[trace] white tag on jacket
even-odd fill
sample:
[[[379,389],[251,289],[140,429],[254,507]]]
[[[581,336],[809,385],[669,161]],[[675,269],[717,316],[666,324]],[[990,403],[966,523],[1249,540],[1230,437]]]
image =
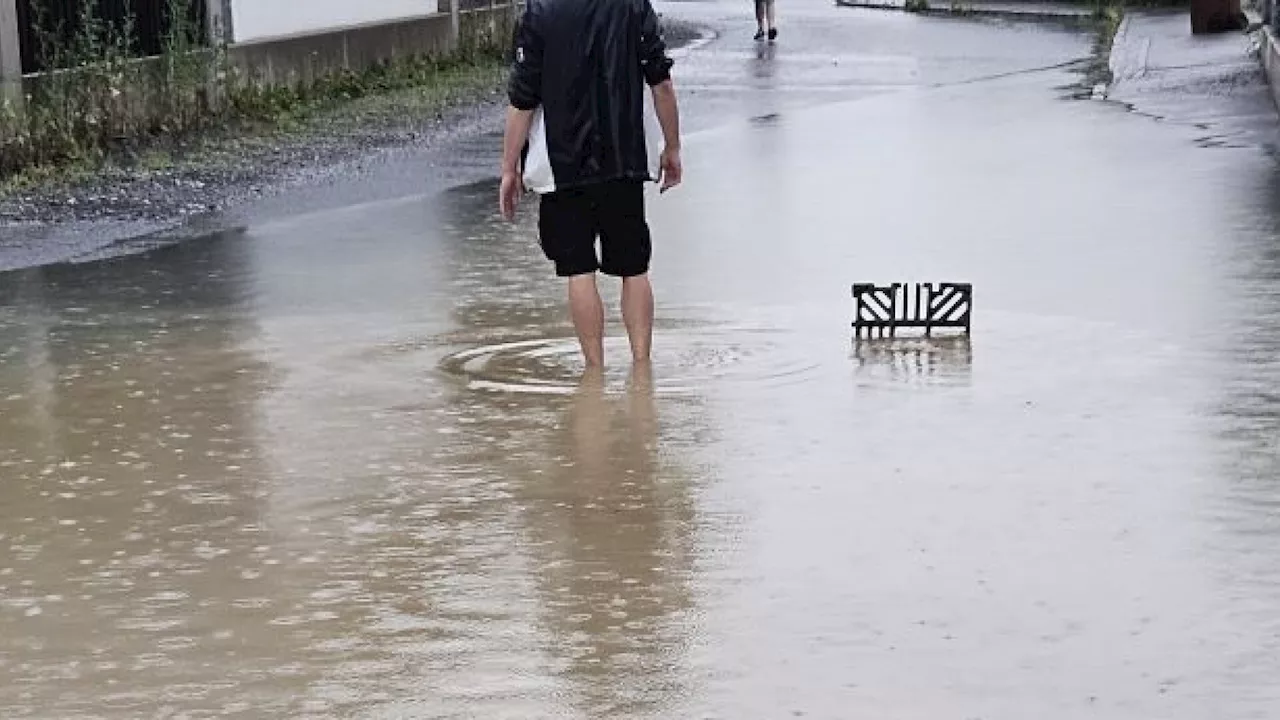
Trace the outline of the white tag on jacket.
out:
[[[529,145],[524,164],[523,178],[526,189],[537,194],[548,194],[556,191],[557,186],[549,156],[544,111],[540,107],[534,110],[528,141]],[[647,169],[651,182],[660,179],[661,167],[660,162],[664,139],[650,92],[646,88],[644,95],[643,123],[645,138]]]
[[[523,178],[526,189],[535,193],[544,194],[554,192],[556,188],[554,174],[551,167],[547,144],[546,129],[543,109],[540,107],[534,110],[528,142],[528,150],[524,161]]]

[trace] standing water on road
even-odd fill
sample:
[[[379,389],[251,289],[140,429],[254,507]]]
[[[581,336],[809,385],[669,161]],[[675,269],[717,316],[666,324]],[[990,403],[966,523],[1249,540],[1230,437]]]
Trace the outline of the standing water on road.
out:
[[[1065,70],[999,75],[980,82],[879,91],[844,102],[779,101],[766,122],[726,123],[688,138],[687,186],[652,202],[660,321],[651,373],[628,369],[621,338],[602,377],[582,376],[555,283],[535,243],[533,207],[512,226],[499,221],[491,184],[288,219],[137,255],[0,275],[0,707],[5,718],[267,717],[468,718],[1270,718],[1280,714],[1280,394],[1280,171],[1258,148],[1198,149],[1194,129],[1156,123],[1107,104],[1061,101]],[[973,339],[850,345],[852,281],[973,281],[978,301]],[[895,34],[943,33],[980,46],[1026,30],[893,16]],[[1003,63],[1011,70],[1061,64],[1060,51],[1087,52],[1088,36],[1035,30],[1053,57]],[[798,81],[814,70],[782,44],[774,61]],[[912,51],[880,49],[896,79]],[[788,43],[803,44],[804,16],[791,13]],[[718,75],[700,87],[721,104]],[[731,56],[734,39],[706,51]],[[882,16],[839,15],[853,25]]]

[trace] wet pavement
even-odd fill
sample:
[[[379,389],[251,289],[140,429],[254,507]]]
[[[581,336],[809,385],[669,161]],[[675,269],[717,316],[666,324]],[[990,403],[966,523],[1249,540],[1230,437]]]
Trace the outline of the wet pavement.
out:
[[[853,12],[812,3],[783,14],[785,42],[756,56],[748,18],[719,21],[726,34],[684,62],[691,120],[685,188],[652,201],[660,321],[652,373],[631,371],[616,327],[606,374],[582,378],[559,295],[533,240],[533,207],[513,226],[497,220],[492,182],[303,214],[141,254],[0,275],[0,707],[5,718],[267,717],[458,718],[1273,718],[1280,712],[1280,394],[1280,173],[1261,146],[1203,147],[1195,127],[1158,122],[1114,104],[1064,99],[1093,38],[1079,31]],[[974,338],[850,344],[850,282],[971,280],[977,292]],[[727,18],[734,5],[689,5],[666,10]]]
[[[1263,146],[1273,153],[1277,143],[1276,105],[1269,91],[1258,56],[1259,36],[1241,31],[1197,36],[1189,34],[1190,17],[1186,9],[1137,11],[1127,13],[1116,34],[1109,60],[1113,80],[1107,96],[1161,122],[1179,123],[1202,131],[1196,141],[1208,146]]]
[[[1056,2],[1049,0],[1033,0],[1026,2],[1015,0],[986,0],[974,2],[968,0],[942,3],[928,3],[928,7],[906,10],[906,0],[835,0],[841,7],[899,10],[918,13],[932,13],[987,16],[991,17],[1000,16],[1017,19],[1049,18],[1054,19],[1091,19],[1097,11],[1094,6],[1082,3]]]

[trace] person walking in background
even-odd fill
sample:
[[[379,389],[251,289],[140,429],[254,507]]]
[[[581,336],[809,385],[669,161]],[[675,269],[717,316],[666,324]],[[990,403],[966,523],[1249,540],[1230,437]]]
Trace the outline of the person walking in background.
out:
[[[660,180],[662,193],[681,184],[682,170],[678,103],[659,20],[649,0],[529,0],[516,35],[515,59],[508,87],[509,101],[503,151],[500,211],[510,221],[526,188],[541,194],[539,232],[542,249],[560,277],[567,277],[570,312],[588,369],[603,366],[604,307],[596,283],[596,271],[622,278],[622,311],[634,362],[648,362],[651,350],[655,300],[649,278],[652,243],[645,213],[644,182]],[[650,89],[662,139],[646,137],[645,85]]]
[[[777,39],[778,33],[776,23],[776,13],[775,6],[776,0],[755,0],[755,11],[758,29],[754,37],[755,41],[762,41],[767,37],[770,42]]]

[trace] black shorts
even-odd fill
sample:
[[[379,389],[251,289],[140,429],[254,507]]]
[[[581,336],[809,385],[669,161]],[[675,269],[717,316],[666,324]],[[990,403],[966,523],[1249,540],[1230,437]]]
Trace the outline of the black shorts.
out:
[[[623,180],[596,184],[546,194],[541,199],[539,226],[541,245],[546,257],[554,263],[558,277],[568,277],[600,271],[606,274],[621,277],[637,276],[648,272],[651,258],[651,237],[645,214],[644,186],[642,181]],[[597,237],[600,241],[600,253],[598,258],[596,248]]]

